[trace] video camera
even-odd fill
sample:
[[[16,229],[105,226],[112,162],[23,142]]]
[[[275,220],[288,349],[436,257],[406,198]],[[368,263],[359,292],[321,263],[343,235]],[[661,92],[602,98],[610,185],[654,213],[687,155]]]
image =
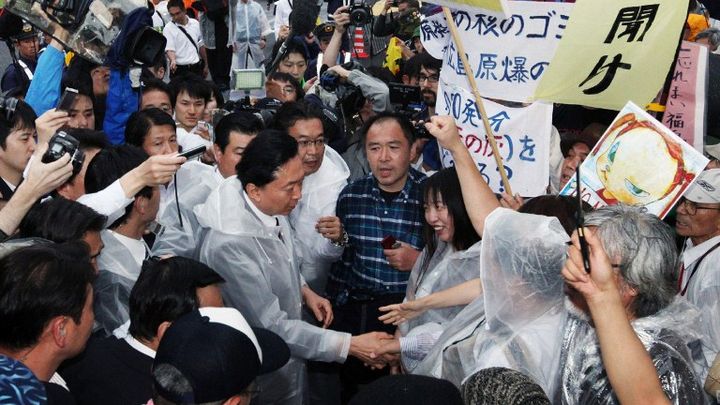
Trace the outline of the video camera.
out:
[[[410,119],[413,124],[416,138],[432,138],[424,125],[425,121],[429,118],[427,106],[425,103],[419,86],[413,86],[396,83],[389,83],[388,85],[390,92],[390,100],[395,112],[403,115]]]
[[[231,97],[239,91],[242,95],[239,99],[227,101],[224,106],[225,110],[232,112],[246,111],[256,115],[266,124],[271,120],[275,113],[282,103],[278,100],[270,99],[261,99],[260,102],[253,105],[250,98],[251,92],[265,89],[266,76],[263,69],[234,69],[232,73],[231,82]]]

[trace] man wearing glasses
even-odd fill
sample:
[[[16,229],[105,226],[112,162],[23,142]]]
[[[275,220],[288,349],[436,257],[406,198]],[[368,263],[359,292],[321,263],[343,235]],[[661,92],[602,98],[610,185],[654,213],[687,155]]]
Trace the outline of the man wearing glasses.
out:
[[[437,96],[440,69],[442,65],[442,61],[434,58],[426,53],[421,53],[415,57],[419,59],[418,64],[420,67],[417,78],[417,83],[420,87],[424,102],[428,107],[428,115],[431,116],[435,115],[435,108]]]
[[[705,331],[709,341],[704,341],[704,354],[710,364],[714,358],[715,354],[713,347],[720,344],[720,319],[717,315],[720,310],[720,270],[717,265],[720,261],[720,168],[703,171],[678,204],[677,209],[676,233],[686,239],[680,259],[680,269],[678,283],[678,293],[701,309]]]

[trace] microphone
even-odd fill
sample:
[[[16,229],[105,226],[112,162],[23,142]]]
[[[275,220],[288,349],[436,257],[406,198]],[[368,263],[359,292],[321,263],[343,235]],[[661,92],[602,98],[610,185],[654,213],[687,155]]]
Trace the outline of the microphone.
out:
[[[293,10],[288,18],[291,26],[291,30],[288,36],[280,47],[276,56],[266,70],[266,76],[272,74],[276,69],[279,63],[286,55],[288,45],[295,36],[304,36],[312,32],[315,26],[320,10],[319,4],[313,0],[295,0],[293,3]]]

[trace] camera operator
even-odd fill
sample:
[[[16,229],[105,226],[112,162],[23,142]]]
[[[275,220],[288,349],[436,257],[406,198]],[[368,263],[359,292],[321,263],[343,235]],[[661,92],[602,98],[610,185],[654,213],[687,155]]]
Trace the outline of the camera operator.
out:
[[[376,36],[386,36],[393,35],[404,41],[408,41],[412,39],[413,32],[420,24],[420,15],[416,0],[385,0],[385,4],[380,16],[376,16],[373,26],[373,34]],[[398,13],[388,12],[393,6],[397,7]]]

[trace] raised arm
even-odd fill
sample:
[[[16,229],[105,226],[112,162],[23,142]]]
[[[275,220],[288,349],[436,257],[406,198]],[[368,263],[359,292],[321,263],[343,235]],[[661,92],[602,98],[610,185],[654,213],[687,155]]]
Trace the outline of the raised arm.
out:
[[[476,232],[482,237],[485,219],[494,209],[500,207],[500,203],[477,169],[476,164],[468,150],[462,142],[453,118],[449,116],[432,116],[430,122],[425,124],[429,132],[438,139],[441,146],[449,151],[452,155],[460,182],[466,210]]]
[[[336,65],[342,44],[343,38],[347,29],[349,22],[348,6],[338,7],[333,16],[336,26],[328,46],[323,54],[322,64],[331,67]]]

